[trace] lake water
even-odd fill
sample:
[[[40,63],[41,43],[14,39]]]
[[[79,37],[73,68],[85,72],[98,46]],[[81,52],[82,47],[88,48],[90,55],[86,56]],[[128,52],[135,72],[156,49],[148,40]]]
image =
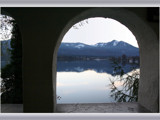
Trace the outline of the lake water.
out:
[[[110,80],[108,79],[116,79],[112,76],[113,70],[113,66],[110,61],[106,60],[93,60],[91,61],[58,61],[57,68],[57,95],[61,97],[61,100],[57,99],[57,103],[59,104],[64,103],[106,103],[117,102],[110,96],[111,94],[111,90],[109,84],[111,84]],[[124,69],[126,73],[131,71],[131,65],[128,64],[124,66]],[[116,82],[115,86],[120,87],[122,86],[122,82]]]

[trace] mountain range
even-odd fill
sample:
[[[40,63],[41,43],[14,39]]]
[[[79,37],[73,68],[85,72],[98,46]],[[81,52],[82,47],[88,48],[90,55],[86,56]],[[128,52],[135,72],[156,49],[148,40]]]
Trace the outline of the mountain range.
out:
[[[89,45],[82,43],[64,43],[62,42],[59,48],[58,52],[58,56],[97,56],[97,57],[101,56],[105,57],[112,56],[122,56],[124,54],[128,56],[139,56],[139,48],[137,48],[125,42],[121,41],[113,40],[113,41],[105,43],[98,43],[94,45]],[[1,41],[1,61],[9,61],[10,59],[10,54],[9,49],[11,49],[10,42],[12,40],[4,40],[6,41]]]
[[[11,51],[10,53],[11,45],[10,44],[11,40],[3,40],[5,41],[1,41],[1,68],[3,68],[6,64],[10,63],[10,61]]]
[[[124,54],[128,56],[139,56],[139,48],[133,46],[123,41],[121,41],[113,40],[113,41],[105,43],[98,43],[94,45],[89,45],[82,43],[64,43],[62,42],[59,48],[58,52],[58,56],[95,56],[99,57],[106,56],[104,57],[115,56],[122,56]]]
[[[10,59],[10,53],[9,49],[11,49],[11,45],[10,44],[11,40],[3,40],[5,41],[1,41],[1,61],[6,61]]]

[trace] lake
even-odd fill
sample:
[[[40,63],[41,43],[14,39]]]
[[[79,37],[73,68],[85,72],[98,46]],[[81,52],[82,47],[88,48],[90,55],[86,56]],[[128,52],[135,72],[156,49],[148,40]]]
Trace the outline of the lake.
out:
[[[116,77],[112,76],[113,70],[113,64],[108,60],[94,60],[90,61],[58,61],[57,64],[57,95],[61,97],[61,98],[56,100],[58,104],[67,103],[106,103],[117,102],[110,96],[111,94],[111,90],[109,84],[111,84],[110,80],[108,79],[116,79],[114,78]],[[127,63],[124,67],[125,74],[131,71],[131,69],[132,65],[128,64]],[[122,87],[123,82],[116,82],[116,86],[118,87]]]

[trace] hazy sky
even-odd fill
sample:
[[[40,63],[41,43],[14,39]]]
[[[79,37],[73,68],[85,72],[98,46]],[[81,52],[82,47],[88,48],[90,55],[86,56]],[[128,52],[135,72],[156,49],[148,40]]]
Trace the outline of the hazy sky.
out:
[[[122,41],[124,41],[136,47],[138,47],[137,42],[135,37],[129,29],[125,26],[119,22],[115,20],[108,18],[103,18],[98,17],[94,18],[87,19],[88,23],[84,21],[82,22],[83,26],[79,26],[80,23],[78,23],[75,25],[78,29],[73,28],[75,27],[70,28],[70,29],[65,35],[62,41],[63,42],[79,42],[91,45],[101,42],[105,42],[105,43],[113,40]]]
[[[65,35],[62,41],[63,42],[79,42],[91,45],[93,45],[100,42],[105,42],[105,43],[113,40],[124,41],[136,47],[138,47],[138,45],[135,37],[129,29],[119,22],[115,20],[108,18],[103,18],[97,17],[95,18],[91,18],[83,21],[75,25],[78,29],[74,28],[76,27],[71,27],[70,29]],[[6,25],[8,29],[8,31],[7,31],[3,29],[0,30],[0,40],[5,40],[3,36],[3,35],[8,34],[6,35],[11,34],[10,32],[12,28],[11,27],[10,25]],[[80,24],[83,24],[81,27]],[[2,17],[1,15],[0,17]],[[9,37],[8,39],[10,39]]]

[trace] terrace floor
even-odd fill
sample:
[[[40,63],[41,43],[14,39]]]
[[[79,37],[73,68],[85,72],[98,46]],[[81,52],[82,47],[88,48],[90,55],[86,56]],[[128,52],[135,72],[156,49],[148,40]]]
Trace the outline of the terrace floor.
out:
[[[142,106],[137,103],[91,103],[87,104],[57,104],[57,112],[60,113],[144,113],[151,112],[149,111]]]
[[[90,103],[86,104],[57,104],[57,113],[150,113],[150,111],[149,111],[142,106],[137,103]],[[4,113],[23,113],[23,105],[21,104],[2,104],[1,107],[1,112]]]

